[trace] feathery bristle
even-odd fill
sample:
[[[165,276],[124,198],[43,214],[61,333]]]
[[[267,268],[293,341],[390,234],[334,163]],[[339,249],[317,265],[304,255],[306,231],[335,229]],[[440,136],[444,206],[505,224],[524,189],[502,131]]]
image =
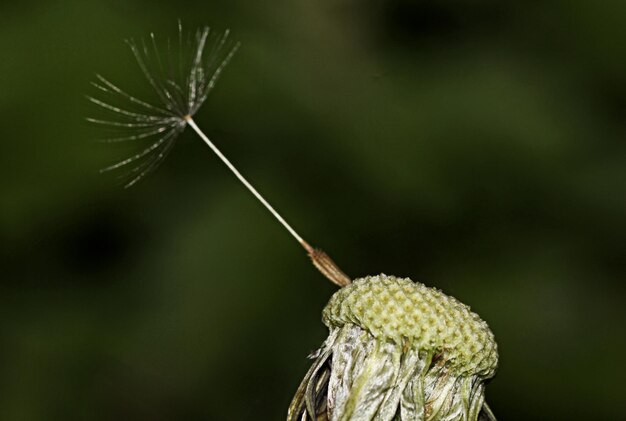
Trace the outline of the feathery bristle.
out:
[[[154,101],[141,100],[97,73],[92,85],[98,92],[97,96],[87,96],[88,100],[96,106],[102,116],[88,117],[86,121],[103,127],[111,135],[100,140],[107,143],[142,141],[149,143],[143,150],[100,171],[105,172],[126,168],[131,169],[120,176],[128,188],[161,164],[174,145],[178,136],[186,128],[188,118],[196,114],[214,87],[224,68],[237,50],[239,44],[230,42],[228,29],[222,34],[213,35],[208,27],[198,28],[192,39],[191,34],[185,37],[182,26],[179,21],[177,43],[167,38],[163,51],[156,36],[152,32],[147,43],[144,38],[137,41],[131,39],[126,41],[143,75],[155,96]],[[177,50],[173,46],[177,44]]]

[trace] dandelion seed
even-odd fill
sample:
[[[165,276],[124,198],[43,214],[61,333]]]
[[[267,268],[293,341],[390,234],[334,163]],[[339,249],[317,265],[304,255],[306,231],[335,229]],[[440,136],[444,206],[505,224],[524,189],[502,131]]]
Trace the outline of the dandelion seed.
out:
[[[184,35],[182,25],[179,21],[177,43],[167,39],[165,52],[160,51],[158,38],[152,32],[147,43],[145,39],[126,41],[146,81],[156,96],[157,102],[145,101],[122,89],[101,75],[97,75],[92,85],[98,92],[99,96],[87,96],[88,100],[104,113],[106,117],[89,117],[86,121],[110,130],[114,135],[99,140],[108,143],[143,141],[148,143],[142,150],[129,157],[103,168],[100,172],[123,171],[120,177],[125,180],[125,187],[132,187],[161,164],[172,149],[178,137],[187,126],[191,127],[237,178],[270,212],[307,252],[315,265],[328,279],[340,286],[349,284],[350,280],[324,252],[309,245],[243,176],[192,119],[207,99],[228,64],[239,47],[239,43],[231,42],[229,30],[220,34],[214,33],[207,27],[200,28],[193,34]],[[177,51],[172,47],[177,44]]]

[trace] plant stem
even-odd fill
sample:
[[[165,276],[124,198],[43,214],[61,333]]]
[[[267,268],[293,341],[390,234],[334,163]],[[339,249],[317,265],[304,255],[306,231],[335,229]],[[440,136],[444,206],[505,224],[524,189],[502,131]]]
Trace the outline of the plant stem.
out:
[[[299,243],[309,254],[313,249],[284,219],[264,198],[243,176],[236,168],[221,152],[213,143],[202,131],[191,117],[187,116],[185,119],[189,125],[223,162],[255,197],[267,208],[270,212],[288,231]]]
[[[306,251],[312,260],[316,268],[330,280],[340,286],[344,286],[350,283],[350,279],[323,251],[314,248],[299,235],[286,221],[265,199],[247,180],[204,133],[197,125],[191,116],[186,116],[185,119],[187,123],[210,148],[239,180],[263,205],[283,226],[298,242]]]

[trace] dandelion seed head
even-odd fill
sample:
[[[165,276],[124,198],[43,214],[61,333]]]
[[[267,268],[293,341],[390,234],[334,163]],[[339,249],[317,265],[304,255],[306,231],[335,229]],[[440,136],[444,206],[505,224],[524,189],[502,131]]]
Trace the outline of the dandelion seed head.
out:
[[[322,319],[329,329],[329,336],[315,355],[313,364],[296,392],[288,413],[288,421],[315,420],[400,420],[461,421],[496,420],[485,401],[485,382],[494,376],[498,365],[498,351],[494,336],[486,323],[466,305],[440,291],[408,279],[382,275],[357,279],[334,294],[324,310]]]
[[[476,375],[486,378],[493,377],[498,365],[497,345],[493,334],[486,323],[466,305],[434,288],[430,288],[406,278],[382,275],[359,278],[337,292],[332,298],[323,313],[323,321],[330,329],[339,328],[347,324],[355,324],[381,340],[394,342],[400,344],[407,340],[420,349],[442,354],[452,372],[461,375]]]
[[[194,32],[185,34],[179,21],[177,39],[166,39],[162,44],[154,33],[150,33],[148,39],[127,39],[126,43],[130,49],[144,78],[155,96],[153,100],[140,99],[97,73],[92,85],[96,93],[86,97],[98,110],[98,116],[86,118],[88,122],[100,126],[109,135],[98,140],[108,143],[139,141],[147,143],[141,151],[102,169],[101,172],[127,170],[121,175],[126,187],[130,187],[159,166],[170,152],[178,136],[185,128],[190,118],[196,114],[208,97],[224,69],[240,46],[230,40],[230,31],[215,33],[208,27],[199,28]]]

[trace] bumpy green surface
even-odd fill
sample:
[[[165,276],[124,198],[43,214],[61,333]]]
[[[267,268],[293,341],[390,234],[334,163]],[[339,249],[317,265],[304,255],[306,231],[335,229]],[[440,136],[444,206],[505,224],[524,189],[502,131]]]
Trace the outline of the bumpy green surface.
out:
[[[414,282],[407,278],[380,275],[358,279],[335,293],[323,312],[323,321],[331,329],[350,323],[369,331],[374,337],[414,346],[424,350],[440,353],[450,367],[460,374],[471,375],[478,375],[484,378],[492,377],[497,367],[498,358],[497,347],[493,334],[486,323],[466,305],[436,289]]]

